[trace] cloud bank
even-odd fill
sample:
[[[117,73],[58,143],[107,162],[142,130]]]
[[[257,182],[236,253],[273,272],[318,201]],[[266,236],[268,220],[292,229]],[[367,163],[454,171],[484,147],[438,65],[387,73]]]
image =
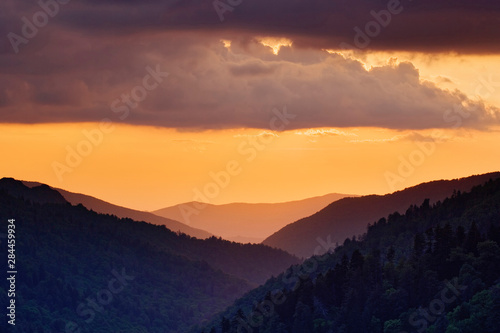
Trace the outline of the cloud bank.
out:
[[[124,1],[110,0],[86,0],[80,1],[58,0],[59,10],[49,24],[68,30],[76,30],[88,34],[113,36],[172,31],[208,31],[212,33],[232,33],[289,37],[302,47],[330,48],[337,49],[341,43],[353,44],[357,26],[363,32],[370,31],[368,37],[377,30],[372,21],[379,23],[381,30],[367,48],[379,50],[397,50],[431,52],[497,53],[500,49],[500,3],[489,0],[371,0],[338,0],[332,1],[310,0],[276,0],[271,2],[262,0],[219,0],[213,1],[191,0],[128,0]],[[2,6],[0,32],[20,31],[20,18],[26,16],[29,20],[40,8],[39,3],[34,1],[4,0]],[[53,3],[57,0],[42,0],[44,4]]]
[[[460,121],[460,126],[482,128],[498,123],[498,110],[472,100],[459,91],[444,90],[420,78],[418,70],[410,63],[389,64],[368,70],[359,62],[322,49],[338,49],[341,42],[356,46],[355,26],[366,32],[366,24],[383,16],[385,10],[392,14],[388,24],[379,23],[381,32],[373,37],[364,50],[395,50],[437,52],[490,53],[499,51],[500,5],[489,1],[403,1],[396,6],[392,1],[283,1],[232,1],[232,10],[225,11],[223,23],[210,1],[99,1],[95,0],[75,1],[41,1],[53,13],[28,42],[19,44],[19,53],[14,52],[8,35],[11,31],[22,37],[23,17],[32,22],[42,6],[34,2],[7,0],[0,5],[6,9],[0,16],[0,31],[5,38],[0,54],[0,123],[22,123],[99,121],[104,118],[131,124],[191,129],[213,129],[246,127],[267,129],[275,107],[281,109],[284,105],[296,116],[287,129],[370,126],[398,129],[440,128],[454,126]],[[292,46],[283,46],[277,56],[272,49],[259,43],[259,36],[278,36],[293,40]],[[147,68],[156,68],[165,74],[156,84]],[[222,39],[232,41],[229,48],[224,45]]]

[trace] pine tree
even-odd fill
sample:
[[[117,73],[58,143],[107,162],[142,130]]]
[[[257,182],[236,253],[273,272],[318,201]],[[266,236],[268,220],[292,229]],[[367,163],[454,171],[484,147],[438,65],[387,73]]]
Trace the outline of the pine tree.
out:
[[[475,221],[473,221],[468,233],[467,236],[465,243],[465,247],[466,251],[471,252],[477,255],[477,245],[481,240],[481,235],[479,230],[478,229]]]
[[[395,250],[393,246],[391,246],[388,251],[387,254],[387,258],[388,262],[393,263],[393,262],[395,258]]]
[[[425,248],[425,240],[424,236],[420,233],[417,233],[414,238],[414,243],[413,252],[414,258],[418,260],[423,253]]]
[[[350,270],[355,271],[362,268],[364,264],[364,258],[360,251],[357,248],[352,254],[349,266]]]

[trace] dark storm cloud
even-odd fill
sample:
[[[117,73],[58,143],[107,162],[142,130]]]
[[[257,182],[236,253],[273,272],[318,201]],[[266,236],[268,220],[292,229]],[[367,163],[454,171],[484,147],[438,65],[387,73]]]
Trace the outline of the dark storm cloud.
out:
[[[182,128],[219,128],[242,127],[269,128],[273,108],[286,106],[296,117],[286,129],[318,127],[374,126],[399,129],[416,129],[454,126],[460,120],[460,126],[482,128],[498,123],[498,110],[471,100],[461,92],[444,90],[421,79],[418,70],[410,63],[392,64],[366,70],[360,62],[325,52],[322,48],[336,48],[342,42],[354,45],[355,28],[371,21],[370,10],[380,11],[388,7],[386,1],[275,1],[245,0],[224,14],[224,23],[220,21],[211,1],[122,1],[72,0],[59,4],[56,13],[14,53],[7,36],[10,31],[21,35],[24,17],[31,21],[41,7],[37,2],[6,0],[0,5],[7,10],[0,12],[0,28],[5,37],[0,57],[0,122],[34,123],[45,122],[98,121],[105,118],[124,123]],[[401,3],[404,9],[367,45],[366,49],[481,52],[497,52],[498,6],[489,2],[443,1],[438,3],[414,0]],[[258,41],[258,36],[274,36],[292,38],[293,47],[283,47],[277,56]],[[139,103],[128,104],[125,97],[140,91],[146,77],[156,68],[162,73],[167,72],[158,82],[145,80],[147,85],[154,85]],[[223,46],[221,39],[232,40],[230,49]]]
[[[66,4],[60,4],[60,12],[53,20],[67,28],[75,29],[94,34],[134,34],[146,31],[186,30],[225,31],[254,35],[259,34],[283,36],[293,38],[297,46],[337,49],[342,42],[363,49],[426,51],[453,51],[471,53],[496,52],[500,51],[500,3],[489,0],[441,0],[348,0],[276,0],[272,1],[256,0],[209,0],[147,0],[107,1],[89,0],[83,1],[71,0]],[[28,18],[41,8],[35,1],[6,0],[1,3],[6,9],[1,16],[0,28],[4,31],[19,31],[19,18],[25,14]],[[381,15],[378,34],[375,26],[368,23],[377,21],[373,13],[382,13],[392,13],[389,17]],[[213,3],[226,4],[222,23]],[[356,27],[367,36],[359,38],[355,44]],[[41,0],[45,3],[52,0]]]

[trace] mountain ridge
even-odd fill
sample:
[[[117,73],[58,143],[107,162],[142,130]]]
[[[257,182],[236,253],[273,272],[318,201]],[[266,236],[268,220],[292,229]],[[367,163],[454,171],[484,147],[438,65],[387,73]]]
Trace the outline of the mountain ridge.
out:
[[[313,214],[333,202],[346,197],[357,197],[355,195],[332,193],[326,195],[279,203],[243,203],[239,202],[217,205],[199,202],[189,202],[160,209],[151,212],[157,215],[185,222],[194,227],[201,228],[226,239],[234,241],[249,239],[259,243],[267,237],[287,224],[291,221]]]
[[[47,185],[39,183],[34,184],[30,191],[24,186],[22,182],[18,181],[13,178],[8,177],[0,178],[0,188],[6,191],[10,194],[17,198],[21,198],[43,204],[46,203],[52,203],[61,204],[66,203],[65,198],[58,192],[54,191]]]
[[[213,267],[241,279],[246,280],[252,285],[257,285],[266,281],[272,273],[278,273],[276,266],[287,266],[293,263],[300,262],[298,258],[282,250],[272,248],[262,244],[241,244],[221,239],[214,236],[204,239],[200,239],[183,233],[175,232],[162,225],[140,220],[134,220],[129,217],[121,218],[115,215],[99,213],[80,204],[74,205],[64,199],[58,190],[47,185],[31,182],[29,187],[20,181],[11,178],[5,179],[0,179],[0,190],[9,195],[24,201],[32,201],[41,204],[54,204],[68,206],[68,209],[77,208],[83,211],[87,210],[94,214],[114,217],[125,223],[123,229],[131,223],[149,225],[147,237],[156,248],[197,261],[205,261]],[[163,231],[163,239],[152,231],[152,226],[165,228],[167,232]],[[42,188],[46,197],[41,197],[39,202],[34,195],[39,193]],[[265,255],[269,261],[255,262],[255,258],[261,258],[261,255]],[[242,260],[249,253],[255,257],[250,260]],[[57,199],[47,202],[46,198],[54,197]]]
[[[449,180],[437,180],[424,183],[385,195],[370,195],[353,198],[344,198],[332,203],[317,213],[289,224],[264,240],[262,243],[274,247],[280,248],[299,257],[311,257],[318,247],[318,238],[332,237],[329,241],[332,245],[336,243],[342,244],[348,238],[363,234],[369,224],[374,222],[382,216],[386,216],[395,211],[402,213],[410,206],[421,204],[426,198],[430,199],[430,203],[434,203],[452,195],[454,191],[468,191],[474,186],[483,183],[491,178],[500,178],[500,171]]]
[[[456,192],[450,197],[431,205],[429,200],[408,207],[403,215],[393,212],[383,217],[369,227],[367,233],[360,239],[347,241],[332,252],[310,258],[300,265],[292,267],[263,285],[249,292],[205,325],[191,332],[233,333],[244,332],[339,332],[352,333],[447,332],[498,332],[498,321],[500,310],[500,178],[491,179],[482,184],[475,186],[468,192]]]
[[[176,233],[163,226],[108,214],[100,214],[79,204],[73,205],[66,201],[59,192],[45,185],[29,187],[13,179],[0,180],[0,221],[15,223],[15,254],[23,268],[16,281],[16,309],[19,320],[12,332],[63,332],[72,327],[71,331],[112,332],[161,332],[184,333],[192,325],[202,321],[229,305],[232,301],[300,260],[284,251],[259,244],[239,244],[214,237],[202,240],[182,233]],[[130,280],[121,280],[123,288],[116,289],[118,276],[130,276]],[[0,248],[7,254],[7,241],[0,240]],[[0,293],[6,295],[7,282],[0,285]],[[92,299],[96,300],[102,307],[92,307]],[[4,331],[7,321],[1,321],[0,331]],[[106,308],[105,317],[100,313]]]
[[[141,211],[113,204],[92,196],[84,194],[72,192],[62,189],[54,187],[50,187],[61,194],[63,198],[72,204],[75,205],[81,204],[87,208],[99,213],[115,215],[120,218],[130,218],[137,221],[144,221],[159,225],[164,225],[171,230],[175,232],[181,232],[197,238],[204,239],[211,237],[212,234],[204,230],[194,228],[176,220],[163,217],[145,211]],[[20,181],[28,187],[36,187],[42,185],[49,186],[38,182],[26,181]]]
[[[229,305],[234,298],[242,295],[254,285],[245,279],[228,273],[200,259],[168,251],[160,247],[148,234],[152,232],[160,238],[175,239],[189,236],[175,234],[165,227],[122,219],[115,216],[99,214],[80,205],[74,207],[67,202],[41,202],[9,193],[3,185],[0,189],[0,217],[1,221],[14,220],[16,233],[15,253],[21,268],[15,283],[17,323],[11,327],[4,320],[0,325],[0,332],[118,332],[164,332],[166,327],[168,332],[184,333],[191,324],[208,318],[217,310]],[[8,287],[2,282],[0,291],[6,298]],[[0,248],[7,253],[7,242],[2,240]],[[145,308],[138,307],[137,304],[148,304]],[[98,297],[103,293],[107,294],[106,299]],[[35,187],[29,191],[40,191]],[[48,189],[59,196],[55,190]]]

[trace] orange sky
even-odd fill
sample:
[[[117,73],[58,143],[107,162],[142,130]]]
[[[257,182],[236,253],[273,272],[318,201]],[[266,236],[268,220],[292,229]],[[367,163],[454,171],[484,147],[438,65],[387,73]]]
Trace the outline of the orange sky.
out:
[[[0,174],[26,180],[40,181],[58,187],[95,196],[113,203],[144,210],[152,210],[182,202],[194,200],[196,188],[212,203],[243,202],[279,202],[336,192],[357,194],[384,193],[434,179],[458,177],[498,170],[500,163],[500,131],[491,132],[447,130],[437,137],[435,142],[420,141],[415,131],[397,131],[372,128],[328,129],[318,130],[297,130],[271,134],[260,130],[245,129],[198,132],[181,132],[171,129],[117,125],[111,133],[103,135],[102,143],[92,146],[89,156],[83,156],[79,164],[75,160],[69,169],[58,169],[60,180],[54,167],[54,161],[68,166],[66,146],[83,149],[82,141],[88,141],[81,131],[98,128],[98,123],[22,125],[0,125],[0,140],[2,147],[2,156],[9,156],[0,166]],[[398,169],[402,163],[400,157],[412,164],[415,170]],[[432,130],[418,132],[424,137],[434,136]],[[215,186],[213,173],[220,176],[219,184]]]
[[[141,210],[152,210],[196,199],[215,203],[242,202],[282,202],[335,192],[356,194],[387,193],[426,181],[459,177],[500,170],[500,128],[477,130],[462,128],[459,113],[454,117],[443,123],[444,130],[391,130],[379,128],[333,128],[293,130],[278,132],[255,129],[237,129],[194,131],[178,131],[174,129],[114,124],[109,128],[97,123],[77,123],[24,125],[0,124],[0,139],[3,161],[0,165],[0,175],[19,179],[43,182],[53,186],[91,195],[113,203]],[[440,88],[451,90],[458,89],[474,100],[482,99],[490,105],[500,105],[500,72],[498,56],[449,56],[432,57],[419,54],[398,54],[398,60],[412,62],[419,71],[422,80],[434,81]],[[386,64],[395,55],[386,53],[363,54],[361,59],[367,68]],[[68,149],[81,152],[68,160]],[[213,180],[218,175],[219,185]],[[283,105],[290,110],[294,106]]]

